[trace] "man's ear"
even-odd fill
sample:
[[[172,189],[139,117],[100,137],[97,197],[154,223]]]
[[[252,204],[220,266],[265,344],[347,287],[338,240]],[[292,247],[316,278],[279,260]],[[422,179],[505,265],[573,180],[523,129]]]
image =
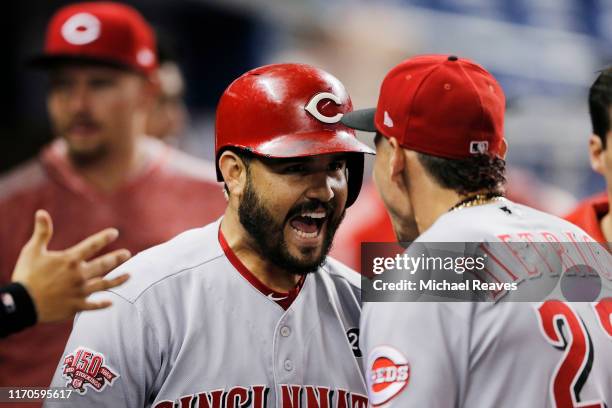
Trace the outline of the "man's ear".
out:
[[[505,139],[506,138],[502,139],[502,143],[500,149],[500,157],[505,160],[506,155],[507,153],[508,145]]]
[[[155,71],[142,79],[141,99],[141,103],[144,108],[148,110],[154,107],[160,97],[162,92],[159,80],[158,72]]]
[[[403,182],[403,174],[406,164],[406,160],[404,154],[404,150],[399,144],[396,138],[390,137],[388,141],[391,148],[389,166],[390,177],[392,181],[396,182],[400,181]]]
[[[605,158],[605,151],[602,140],[598,135],[592,134],[589,139],[589,157],[590,155],[591,168],[596,172],[603,175],[606,173]]]
[[[247,170],[246,165],[236,153],[230,150],[226,150],[221,155],[218,160],[219,167],[230,196],[240,196],[243,192],[247,179]]]

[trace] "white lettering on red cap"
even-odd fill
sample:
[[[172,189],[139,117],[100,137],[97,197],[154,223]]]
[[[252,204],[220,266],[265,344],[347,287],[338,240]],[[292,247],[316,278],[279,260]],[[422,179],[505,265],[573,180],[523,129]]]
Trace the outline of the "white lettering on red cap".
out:
[[[100,28],[101,24],[99,19],[95,16],[89,13],[78,13],[66,20],[61,29],[61,33],[64,39],[69,43],[75,45],[84,45],[92,42],[99,38],[100,34]]]
[[[323,100],[328,99],[332,101],[337,105],[343,104],[339,97],[331,93],[324,92],[322,93],[318,93],[312,97],[305,107],[305,110],[318,120],[324,123],[332,124],[337,123],[342,119],[343,113],[338,113],[333,116],[326,116],[321,113],[318,109],[318,103]]]

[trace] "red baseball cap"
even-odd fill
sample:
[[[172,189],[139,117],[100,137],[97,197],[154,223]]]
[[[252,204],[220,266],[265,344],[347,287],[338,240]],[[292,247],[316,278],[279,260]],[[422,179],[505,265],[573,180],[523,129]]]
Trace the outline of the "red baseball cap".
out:
[[[83,62],[96,63],[126,68],[147,75],[154,71],[158,64],[157,60],[155,36],[151,27],[137,10],[127,5],[113,2],[83,2],[69,5],[60,9],[53,15],[47,28],[44,53],[31,61],[33,66],[45,68],[67,62]]]
[[[438,157],[454,159],[463,159],[479,154],[502,156],[504,152],[503,126],[505,105],[505,97],[502,88],[493,76],[481,66],[469,60],[451,55],[423,55],[407,59],[393,68],[383,80],[376,109],[359,110],[345,114],[341,121],[347,126],[355,129],[381,133],[386,138],[395,137],[404,148]]]

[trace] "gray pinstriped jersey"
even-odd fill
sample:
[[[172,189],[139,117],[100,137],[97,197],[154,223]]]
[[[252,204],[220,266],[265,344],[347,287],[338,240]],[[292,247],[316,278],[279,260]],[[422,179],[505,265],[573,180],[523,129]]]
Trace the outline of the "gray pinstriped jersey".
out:
[[[447,408],[454,407],[543,407],[594,407],[612,406],[612,269],[602,270],[603,291],[593,303],[544,302],[540,303],[437,303],[409,302],[365,303],[362,314],[361,339],[370,401],[374,406]],[[424,242],[501,242],[500,238],[520,241],[520,233],[531,233],[538,242],[538,234],[547,233],[563,242],[574,238],[583,241],[594,241],[581,229],[561,219],[508,201],[458,210],[445,214],[416,241]],[[609,253],[604,251],[602,265],[612,266]],[[530,285],[527,278],[521,285]]]
[[[230,263],[218,241],[219,221],[202,228],[188,231],[168,242],[138,254],[112,274],[127,271],[132,275],[127,284],[97,296],[112,299],[113,306],[104,310],[80,314],[76,319],[74,328],[53,380],[53,386],[68,386],[78,390],[75,396],[60,406],[133,407],[219,407],[296,407],[300,406],[343,407],[365,407],[367,403],[357,340],[360,310],[359,275],[331,258],[318,272],[307,276],[300,292],[287,311],[250,284]],[[48,401],[46,406],[56,405]]]

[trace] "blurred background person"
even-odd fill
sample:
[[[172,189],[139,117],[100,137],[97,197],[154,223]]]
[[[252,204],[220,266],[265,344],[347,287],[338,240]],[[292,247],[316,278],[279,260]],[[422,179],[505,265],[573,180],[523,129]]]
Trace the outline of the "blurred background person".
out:
[[[158,29],[156,35],[159,63],[157,71],[157,78],[159,86],[159,91],[154,101],[150,106],[147,116],[145,127],[145,134],[163,140],[174,145],[179,143],[179,138],[184,135],[187,126],[188,114],[184,99],[185,95],[185,81],[179,63],[173,39],[168,32]]]
[[[54,13],[48,26],[43,54],[31,62],[48,73],[50,86],[47,95],[48,114],[57,139],[43,149],[38,157],[19,166],[0,179],[0,284],[8,284],[19,253],[31,234],[30,219],[38,208],[47,209],[55,222],[56,232],[49,245],[50,249],[64,248],[105,227],[116,227],[121,235],[109,248],[126,248],[134,254],[162,242],[187,229],[207,224],[219,217],[227,205],[220,186],[216,181],[214,168],[205,162],[186,155],[155,139],[145,136],[146,116],[158,90],[155,76],[158,68],[154,35],[149,25],[135,9],[120,3],[74,3]],[[0,386],[47,386],[65,345],[72,322],[41,324],[0,341]]]
[[[31,237],[21,251],[11,278],[12,282],[8,285],[0,287],[0,337],[5,337],[38,323],[44,323],[72,319],[77,312],[107,308],[112,304],[109,300],[96,302],[85,300],[89,295],[98,291],[105,290],[122,285],[130,276],[126,274],[107,280],[101,278],[130,257],[129,251],[121,249],[90,259],[99,251],[118,237],[118,231],[110,227],[87,238],[70,248],[60,251],[48,251],[47,246],[53,235],[52,221],[46,210],[38,210],[35,215],[34,230]]]
[[[604,243],[612,243],[612,215],[609,210],[609,203],[612,196],[612,149],[610,145],[612,144],[611,129],[612,89],[612,68],[608,67],[601,72],[590,89],[588,100],[592,128],[592,132],[589,139],[589,156],[592,169],[598,174],[602,175],[606,183],[606,190],[587,199],[580,203],[566,218],[582,228],[598,241]]]

